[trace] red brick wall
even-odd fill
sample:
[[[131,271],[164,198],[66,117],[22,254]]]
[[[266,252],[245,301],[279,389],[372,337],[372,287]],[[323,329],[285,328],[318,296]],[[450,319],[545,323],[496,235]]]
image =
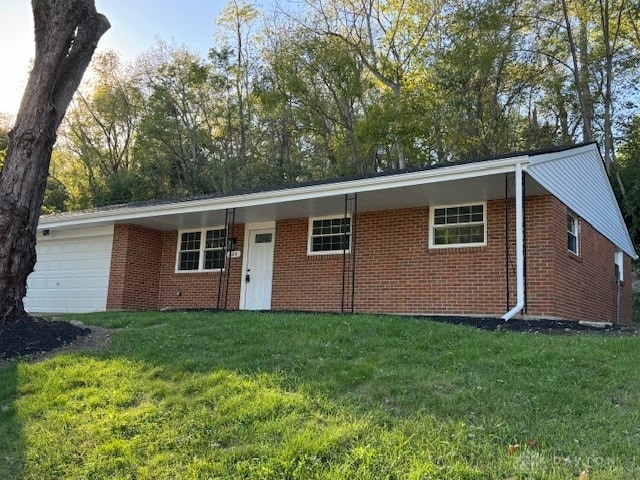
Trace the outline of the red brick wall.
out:
[[[137,310],[158,309],[159,278],[160,266],[158,259],[162,257],[163,243],[163,232],[131,224],[115,224],[114,229],[107,308],[109,310]]]
[[[354,221],[357,240],[354,308],[361,312],[502,315],[515,304],[515,216],[513,200],[509,200],[509,302],[506,297],[505,232],[504,200],[495,200],[487,203],[487,247],[428,249],[429,211],[428,207],[360,213]],[[569,253],[566,247],[566,207],[552,196],[528,198],[526,204],[527,276],[527,314],[535,316],[548,316],[580,320],[615,321],[614,246],[581,219],[580,256]],[[132,225],[116,225],[107,309],[198,308],[216,308],[220,272],[175,273],[177,231],[161,232]],[[342,301],[343,255],[307,255],[308,218],[278,221],[276,227],[272,304],[274,310],[340,311]],[[242,258],[232,259],[227,309],[239,308]],[[631,304],[630,259],[625,255],[625,281],[622,292],[623,322],[631,324]],[[345,309],[351,308],[351,255],[347,255]],[[243,250],[244,225],[236,225],[233,235],[239,239],[235,249]],[[225,298],[224,281],[221,298]]]
[[[530,314],[554,316],[569,319],[615,322],[616,313],[616,286],[614,270],[614,256],[616,248],[590,225],[580,218],[579,247],[579,255],[567,251],[566,226],[567,207],[554,197],[547,196],[531,198],[527,203],[527,306]],[[631,280],[631,259],[625,255],[625,281],[622,286],[621,295],[621,318],[624,324],[631,325],[632,319]]]
[[[354,306],[356,311],[368,312],[501,315],[515,304],[515,215],[513,200],[509,200],[509,304],[507,309],[506,286],[504,200],[496,200],[487,203],[487,247],[428,249],[429,211],[428,207],[363,213],[356,218],[357,244]],[[566,207],[552,196],[527,198],[526,205],[527,243],[527,314],[534,316],[550,316],[577,320],[614,321],[615,315],[614,246],[582,219],[580,238],[581,246],[579,258],[568,252],[566,246]],[[340,311],[342,302],[342,254],[307,256],[308,218],[278,221],[276,231],[274,277],[272,308],[326,311]],[[631,288],[628,280],[622,287],[622,318],[627,325],[631,323]],[[350,278],[351,256],[347,255],[346,294],[344,300],[346,309],[350,309]],[[630,275],[630,259],[625,257],[625,273]]]
[[[428,249],[429,212],[428,207],[363,213],[358,215],[355,224],[356,244],[355,310],[365,312],[476,314],[499,315],[506,311],[504,202],[500,201],[488,202],[487,247],[440,249]],[[290,309],[340,311],[342,288],[342,254],[307,256],[308,219],[278,221],[276,231],[274,281],[272,303],[273,309]],[[350,308],[351,300],[347,294],[344,304]],[[347,255],[347,268],[351,267],[351,256]],[[511,276],[511,286],[515,287],[515,277]],[[345,290],[350,292],[350,283]]]
[[[307,255],[307,248],[308,218],[279,221],[276,225],[273,281],[272,294],[272,310],[306,310],[329,311],[339,310],[341,301],[342,271],[343,259],[342,255],[323,255],[311,256]]]
[[[200,308],[218,308],[218,292],[221,284],[220,307],[224,306],[226,278],[220,283],[220,272],[176,272],[176,253],[178,237],[178,231],[169,231],[164,234],[162,256],[159,263],[160,269],[159,296],[157,304],[159,308],[185,309]],[[242,258],[230,259],[229,294],[227,298],[227,309],[238,309],[239,305]],[[244,225],[236,225],[233,234],[237,239],[236,250],[243,250]]]

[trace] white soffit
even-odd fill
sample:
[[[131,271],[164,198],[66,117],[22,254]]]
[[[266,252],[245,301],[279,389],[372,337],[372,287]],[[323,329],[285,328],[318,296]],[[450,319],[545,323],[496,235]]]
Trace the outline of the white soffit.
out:
[[[608,178],[603,161],[595,143],[564,151],[532,156],[527,171],[533,178],[618,247],[633,258],[637,256]]]

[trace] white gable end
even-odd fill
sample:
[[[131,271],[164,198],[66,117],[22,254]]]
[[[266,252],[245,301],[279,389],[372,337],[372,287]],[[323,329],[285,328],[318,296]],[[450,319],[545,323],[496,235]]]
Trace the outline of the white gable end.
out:
[[[619,248],[633,258],[637,256],[608,178],[601,156],[595,143],[566,151],[531,156],[527,173],[577,214],[584,219]]]

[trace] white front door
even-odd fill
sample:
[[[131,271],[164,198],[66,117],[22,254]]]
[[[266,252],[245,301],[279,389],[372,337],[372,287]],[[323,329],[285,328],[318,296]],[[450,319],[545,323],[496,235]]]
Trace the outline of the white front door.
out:
[[[269,310],[271,307],[271,301],[275,232],[275,228],[248,228],[248,235],[246,259],[243,281],[244,287],[244,309],[251,310]]]

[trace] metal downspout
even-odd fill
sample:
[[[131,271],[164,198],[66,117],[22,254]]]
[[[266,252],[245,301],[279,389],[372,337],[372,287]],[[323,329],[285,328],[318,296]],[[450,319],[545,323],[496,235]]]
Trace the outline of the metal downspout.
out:
[[[516,279],[517,303],[512,309],[502,316],[503,320],[507,321],[522,311],[525,305],[524,270],[524,216],[523,179],[522,164],[518,162],[515,166],[515,174],[516,226]]]
[[[505,209],[504,213],[505,225],[505,267],[506,297],[506,309],[509,310],[510,308],[510,290],[509,267],[509,244],[510,240],[509,233],[509,189],[508,185],[509,179],[509,174],[505,174],[505,188],[504,203]]]
[[[621,275],[620,269],[618,264],[616,263],[615,267],[616,287],[616,310],[615,325],[620,327],[621,323]]]

